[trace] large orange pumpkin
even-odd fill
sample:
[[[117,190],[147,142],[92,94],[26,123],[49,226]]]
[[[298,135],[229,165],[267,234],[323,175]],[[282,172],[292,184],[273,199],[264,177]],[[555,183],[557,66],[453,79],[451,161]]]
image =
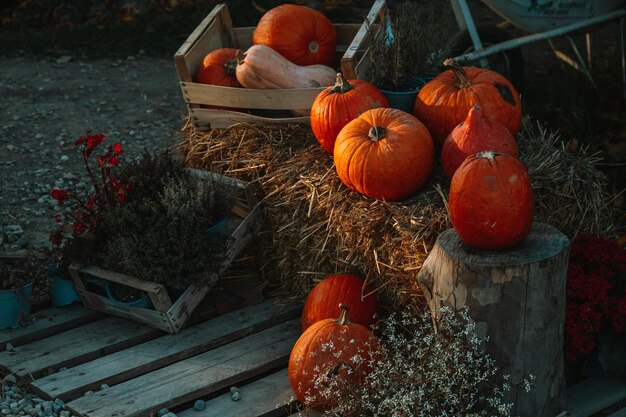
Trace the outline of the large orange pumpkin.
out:
[[[336,50],[336,30],[328,18],[321,13],[309,7],[291,4],[284,4],[273,8],[266,12],[261,18],[253,32],[253,44],[262,44],[270,47],[287,59],[300,66],[320,64],[332,66]]]
[[[467,245],[480,249],[498,250],[513,247],[525,239],[529,232],[533,222],[534,202],[533,193],[527,170],[523,164],[514,156],[485,151],[468,157],[457,170],[452,178],[449,193],[449,209],[452,223],[462,241]]]
[[[434,164],[434,146],[430,134],[424,125],[412,115],[400,110],[388,108],[377,108],[365,112],[347,124],[340,132],[335,143],[334,152],[334,160],[338,176],[348,188],[373,198],[389,201],[401,200],[410,196],[419,190],[428,180]]]
[[[367,284],[363,278],[353,274],[334,274],[326,277],[321,281],[308,293],[302,314],[302,327],[304,331],[316,322],[325,319],[337,317],[340,311],[337,305],[342,304],[350,306],[350,318],[354,322],[370,328],[380,316],[380,307],[378,299],[372,288]]]
[[[348,314],[348,306],[341,305],[342,312],[338,319],[325,319],[317,322],[304,331],[293,347],[290,356],[288,368],[288,375],[291,386],[298,400],[307,406],[316,410],[330,410],[336,405],[320,394],[316,386],[326,378],[344,378],[358,384],[363,382],[370,369],[368,362],[372,359],[370,353],[379,349],[378,343],[369,328],[349,321]]]
[[[334,86],[329,87],[318,95],[312,105],[310,116],[311,128],[317,140],[326,151],[332,155],[336,138],[343,127],[349,122],[365,111],[373,108],[384,107],[389,107],[389,102],[382,92],[371,83],[360,80],[345,80],[343,75],[339,72]]]
[[[441,161],[444,172],[448,177],[452,177],[455,171],[468,156],[486,150],[492,150],[499,153],[505,153],[518,158],[518,149],[515,139],[508,129],[496,121],[484,117],[482,110],[476,103],[470,110],[464,122],[456,126],[443,143],[441,154]]]
[[[412,113],[421,120],[429,130],[436,144],[440,146],[451,131],[466,118],[468,112],[474,104],[478,104],[483,110],[485,116],[502,124],[515,136],[521,127],[522,111],[519,93],[507,79],[495,71],[474,67],[461,67],[449,58],[444,63],[452,68],[441,73],[421,88],[416,99]]]
[[[237,55],[238,49],[234,48],[221,48],[209,52],[204,58],[196,74],[196,81],[199,83],[231,87],[242,87],[238,81],[235,72],[237,64]]]

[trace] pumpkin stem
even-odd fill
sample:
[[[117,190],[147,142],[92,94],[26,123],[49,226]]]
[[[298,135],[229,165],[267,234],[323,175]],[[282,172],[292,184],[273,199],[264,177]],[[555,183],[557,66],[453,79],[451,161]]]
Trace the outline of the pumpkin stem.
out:
[[[235,60],[236,59],[238,64],[243,64],[244,59],[246,58],[246,53],[243,51],[238,49]]]
[[[467,75],[463,67],[458,64],[454,59],[450,58],[444,60],[444,66],[451,68],[455,76],[456,76],[457,82],[455,85],[458,88],[466,88],[471,86],[471,82],[468,80]]]
[[[224,65],[225,71],[228,76],[234,77],[236,74],[236,68],[239,63],[239,52],[238,52],[236,57],[225,62]],[[242,59],[246,57],[244,52]]]
[[[482,151],[476,154],[477,159],[478,158],[486,158],[492,165],[495,161],[495,157],[500,154],[495,152],[492,150],[485,150],[487,151]]]
[[[339,304],[339,308],[342,310],[340,315],[338,319],[337,318],[335,322],[340,325],[348,325],[352,324],[349,319],[348,316],[349,307],[343,304]]]
[[[337,73],[336,80],[334,87],[330,90],[330,93],[345,93],[350,90],[354,88],[344,77],[341,73]]]
[[[380,126],[374,126],[369,129],[368,137],[374,142],[376,142],[384,138],[386,133],[386,129],[384,127]]]
[[[315,54],[316,53],[319,51],[319,43],[316,41],[311,41],[308,46],[310,52]]]

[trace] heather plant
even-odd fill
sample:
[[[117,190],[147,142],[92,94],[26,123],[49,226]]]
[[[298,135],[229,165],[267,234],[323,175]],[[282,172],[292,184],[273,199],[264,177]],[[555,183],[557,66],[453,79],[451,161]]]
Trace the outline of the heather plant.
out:
[[[389,8],[382,21],[381,30],[373,37],[369,56],[370,62],[368,78],[374,84],[380,88],[391,91],[403,91],[414,77],[433,77],[444,69],[443,62],[450,54],[449,39],[457,29],[451,11],[447,8],[441,8],[414,1],[403,1],[394,8]]]
[[[185,286],[191,283],[201,284],[209,281],[222,262],[227,246],[227,236],[217,233],[210,233],[209,229],[227,215],[234,202],[234,191],[227,186],[214,180],[194,177],[168,151],[157,155],[146,154],[139,160],[129,164],[120,173],[121,180],[133,184],[133,189],[124,203],[111,208],[102,218],[97,231],[97,237],[102,243],[101,249],[93,253],[92,263],[142,279],[175,287]]]
[[[510,416],[513,404],[506,402],[506,394],[510,388],[507,376],[501,374],[495,361],[484,350],[485,340],[477,337],[475,325],[465,309],[455,311],[443,307],[440,317],[435,322],[430,312],[415,314],[407,311],[393,314],[374,328],[382,343],[369,357],[376,358],[366,363],[371,369],[363,384],[356,384],[348,378],[331,378],[326,372],[319,375],[317,387],[321,392],[321,396],[337,406],[324,414],[328,416],[417,417],[449,417]],[[532,375],[524,383],[526,391],[531,389]]]

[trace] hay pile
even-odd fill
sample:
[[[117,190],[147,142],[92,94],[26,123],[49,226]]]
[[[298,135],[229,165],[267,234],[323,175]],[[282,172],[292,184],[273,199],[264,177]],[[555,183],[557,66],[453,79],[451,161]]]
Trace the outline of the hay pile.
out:
[[[438,235],[451,226],[446,206],[448,183],[438,166],[429,183],[414,197],[399,203],[388,203],[371,199],[351,191],[341,183],[335,172],[331,156],[319,146],[308,126],[254,125],[241,124],[205,132],[197,131],[187,122],[180,148],[188,166],[222,173],[248,181],[257,181],[266,193],[263,204],[267,226],[259,241],[263,255],[262,271],[274,286],[278,295],[301,299],[315,283],[330,273],[351,272],[360,274],[377,289],[384,305],[393,308],[409,303],[420,307],[422,298],[416,277]],[[558,144],[558,136],[527,120],[519,141],[521,158],[528,168],[533,182],[537,207],[536,220],[554,225],[571,238],[580,230],[607,234],[612,231],[605,177],[594,167],[598,156],[566,153]]]

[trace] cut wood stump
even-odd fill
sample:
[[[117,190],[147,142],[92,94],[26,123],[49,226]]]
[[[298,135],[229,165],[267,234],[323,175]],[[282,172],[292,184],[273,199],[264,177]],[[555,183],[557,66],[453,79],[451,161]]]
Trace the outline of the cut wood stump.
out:
[[[507,402],[515,403],[512,415],[540,417],[553,417],[565,409],[565,384],[563,370],[563,340],[565,305],[565,289],[569,247],[569,239],[551,225],[535,223],[526,239],[516,247],[501,251],[478,250],[465,245],[453,228],[441,233],[417,278],[432,311],[436,316],[443,305],[458,309],[466,305],[480,335],[489,337],[485,348],[497,362],[503,374],[508,374],[511,388],[506,397]],[[532,374],[535,378],[531,392],[525,392],[523,380]]]

